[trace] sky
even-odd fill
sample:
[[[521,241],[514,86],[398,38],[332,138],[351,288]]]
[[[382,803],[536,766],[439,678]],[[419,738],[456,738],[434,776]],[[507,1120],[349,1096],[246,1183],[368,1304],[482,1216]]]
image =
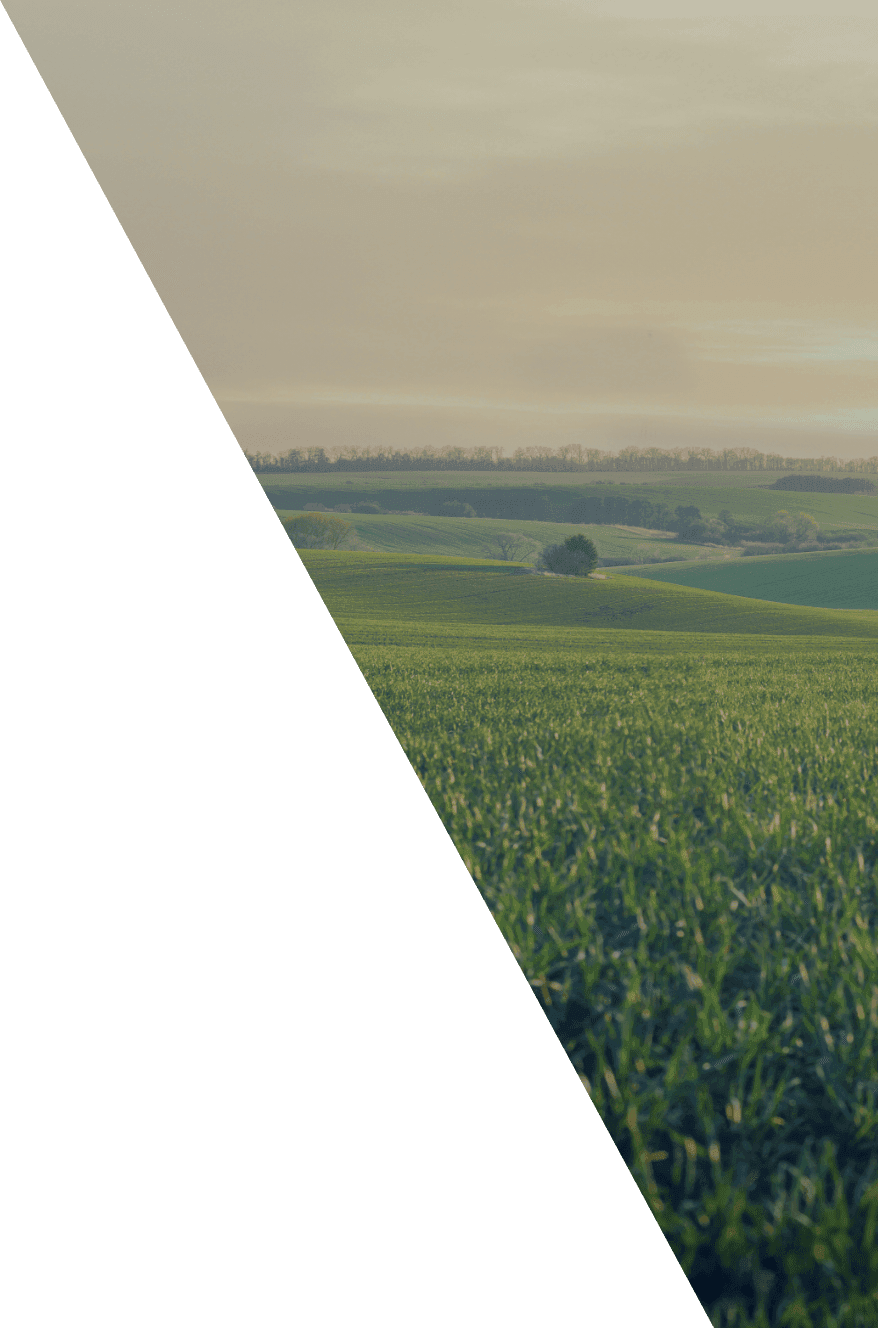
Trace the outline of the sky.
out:
[[[674,5],[547,0],[286,0],[7,0],[6,7],[227,419],[246,449],[281,452],[291,447],[548,446],[748,446],[794,456],[878,454],[878,7],[833,14],[825,4]]]

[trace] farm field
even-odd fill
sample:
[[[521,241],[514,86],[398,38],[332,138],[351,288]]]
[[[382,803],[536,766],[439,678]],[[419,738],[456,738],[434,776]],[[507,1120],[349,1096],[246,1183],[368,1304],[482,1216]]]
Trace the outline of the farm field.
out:
[[[579,532],[593,539],[601,559],[622,559],[635,566],[645,559],[690,559],[700,554],[706,557],[729,557],[738,551],[676,542],[671,533],[646,531],[617,526],[456,517],[400,516],[354,513],[343,513],[342,518],[352,526],[358,537],[372,552],[430,554],[496,559],[498,555],[495,542],[499,533],[512,532],[534,542],[536,551],[548,544],[560,542]],[[278,516],[283,519],[298,515],[298,511],[279,509]]]
[[[665,473],[641,484],[629,479],[587,476],[542,477],[461,472],[374,473],[320,476],[316,475],[263,475],[259,477],[273,506],[283,510],[298,509],[308,503],[336,504],[371,501],[390,511],[416,510],[419,502],[437,515],[441,502],[455,499],[470,502],[479,514],[486,515],[485,506],[498,519],[522,518],[562,522],[574,502],[589,494],[666,504],[670,509],[693,504],[706,516],[716,517],[724,508],[743,521],[768,521],[779,511],[802,512],[814,518],[827,535],[838,536],[851,531],[867,537],[878,531],[878,495],[851,495],[775,492],[754,484],[717,484],[715,474],[684,477]],[[769,485],[774,476],[758,477]]]
[[[640,575],[647,578],[762,600],[809,606],[878,610],[878,548],[854,552],[842,551],[737,559],[733,563],[711,564],[687,562],[654,569],[638,569]]]
[[[864,1328],[878,1324],[878,858],[878,614],[774,604],[627,574],[585,580],[543,576],[511,563],[435,556],[299,551],[302,558],[610,1132],[716,1328]]]
[[[858,1328],[878,1322],[878,987],[876,866],[878,751],[878,679],[873,642],[811,642],[808,652],[741,635],[739,654],[702,655],[704,638],[677,636],[673,655],[646,654],[635,642],[669,634],[624,632],[625,649],[606,651],[606,630],[578,650],[473,650],[354,644],[364,674],[716,1328]]]
[[[878,614],[767,603],[628,575],[608,575],[603,579],[543,576],[516,564],[482,560],[302,550],[299,555],[344,635],[348,624],[373,620],[410,625],[411,632],[443,623],[482,632],[489,627],[569,629],[636,629],[643,631],[848,637],[878,640]]]
[[[770,635],[758,633],[685,632],[596,627],[571,628],[539,626],[388,620],[366,616],[341,616],[335,619],[347,644],[355,654],[364,646],[388,647],[409,646],[446,652],[462,650],[511,653],[587,654],[594,651],[623,660],[630,655],[712,658],[745,655],[775,656],[780,653],[800,659],[828,651],[873,659],[878,667],[875,643],[864,638],[811,635]]]

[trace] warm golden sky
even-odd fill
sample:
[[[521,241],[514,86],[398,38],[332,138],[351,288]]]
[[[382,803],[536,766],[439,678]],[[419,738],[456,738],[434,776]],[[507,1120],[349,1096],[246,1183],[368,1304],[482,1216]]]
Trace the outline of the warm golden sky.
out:
[[[6,6],[214,393],[244,445],[272,450],[314,444],[425,444],[746,445],[798,454],[865,455],[878,450],[878,5],[829,18],[829,5],[750,3],[690,6],[688,17],[661,3],[599,5],[578,0],[246,0],[8,0]]]

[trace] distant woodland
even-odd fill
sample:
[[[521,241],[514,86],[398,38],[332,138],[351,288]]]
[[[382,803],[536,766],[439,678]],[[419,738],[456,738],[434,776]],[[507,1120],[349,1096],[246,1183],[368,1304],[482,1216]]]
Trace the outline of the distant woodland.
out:
[[[321,447],[292,448],[282,454],[244,451],[252,468],[259,473],[320,473],[402,471],[548,472],[557,473],[680,471],[775,473],[794,470],[806,474],[846,473],[852,475],[878,473],[878,456],[845,461],[837,458],[791,458],[743,447],[718,451],[702,448],[626,448],[614,454],[576,445],[568,445],[556,450],[541,446],[518,449],[509,457],[500,448],[426,447],[395,451],[390,449],[346,447],[331,452]]]

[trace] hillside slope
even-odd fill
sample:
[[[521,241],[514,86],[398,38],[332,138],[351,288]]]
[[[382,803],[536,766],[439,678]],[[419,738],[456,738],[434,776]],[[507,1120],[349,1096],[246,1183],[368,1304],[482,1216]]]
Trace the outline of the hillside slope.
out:
[[[783,604],[850,610],[878,610],[878,549],[738,559],[723,563],[686,562],[658,567],[637,569],[637,575],[642,578]]]
[[[575,533],[584,534],[594,541],[600,558],[639,565],[643,559],[687,560],[699,553],[715,557],[727,556],[730,551],[677,542],[670,533],[637,530],[629,527],[481,518],[343,513],[341,518],[351,525],[366,548],[375,552],[497,559],[496,539],[499,533],[511,532],[531,541],[536,552],[546,544],[559,543]],[[278,509],[278,515],[283,520],[298,515],[297,511]]]
[[[632,629],[646,631],[816,637],[849,637],[878,641],[878,617],[875,613],[803,607],[766,602],[627,575],[610,576],[603,580],[542,576],[516,564],[384,554],[302,551],[299,555],[338,625],[353,621],[376,620],[389,623],[514,627]]]

